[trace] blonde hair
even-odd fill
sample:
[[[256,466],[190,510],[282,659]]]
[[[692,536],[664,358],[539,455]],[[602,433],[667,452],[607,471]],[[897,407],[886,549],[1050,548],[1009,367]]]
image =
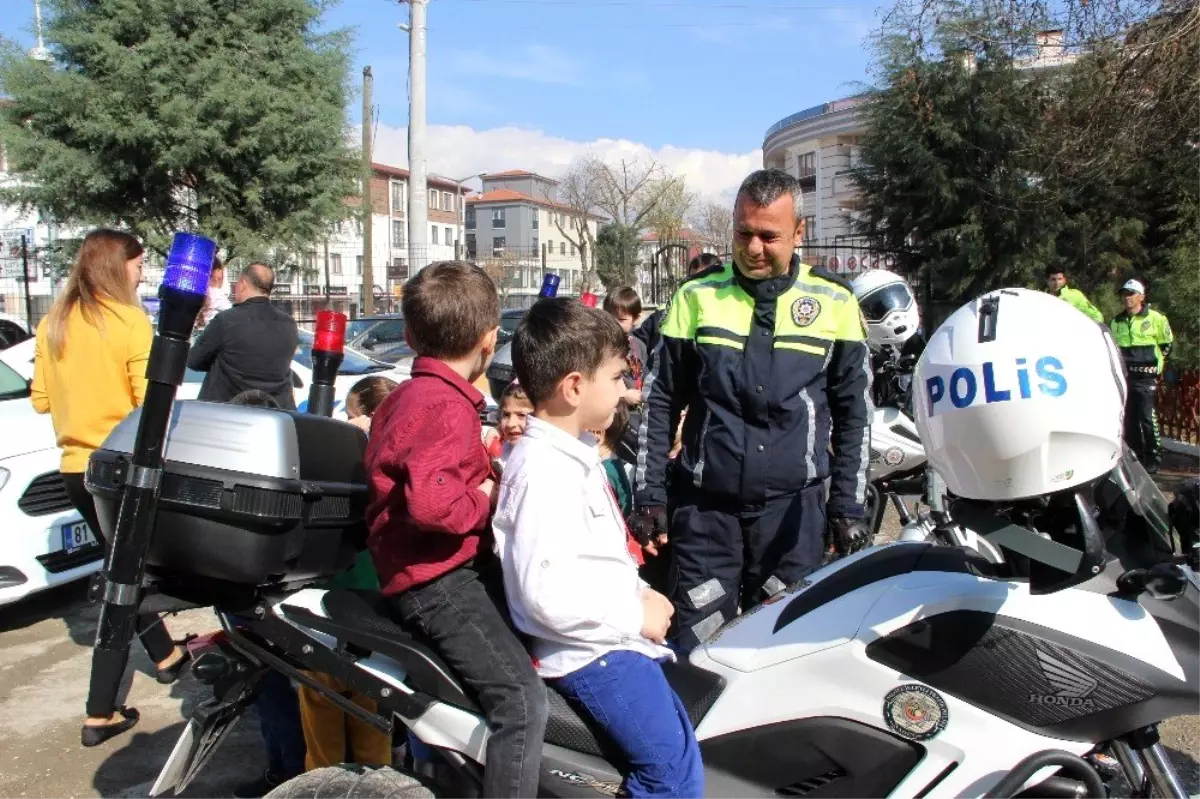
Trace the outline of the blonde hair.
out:
[[[56,359],[62,357],[66,341],[67,320],[77,305],[85,320],[94,327],[103,326],[102,308],[109,303],[138,307],[139,303],[135,286],[130,283],[126,263],[143,254],[144,248],[134,236],[124,232],[105,229],[91,231],[84,239],[63,291],[51,308],[47,316],[47,335],[51,351]]]

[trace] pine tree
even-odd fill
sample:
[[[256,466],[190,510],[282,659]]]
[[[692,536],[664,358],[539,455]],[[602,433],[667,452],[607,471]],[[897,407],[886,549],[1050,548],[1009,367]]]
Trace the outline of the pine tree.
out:
[[[348,150],[346,108],[350,90],[347,33],[317,31],[326,2],[316,0],[49,0],[46,38],[55,59],[52,65],[33,61],[11,45],[0,54],[0,90],[12,100],[0,124],[12,167],[24,181],[3,199],[51,211],[57,218],[81,224],[122,224],[160,248],[176,229],[191,228],[210,235],[238,256],[252,257],[293,248],[323,236],[331,222],[344,216],[344,198],[354,192],[354,155]]]

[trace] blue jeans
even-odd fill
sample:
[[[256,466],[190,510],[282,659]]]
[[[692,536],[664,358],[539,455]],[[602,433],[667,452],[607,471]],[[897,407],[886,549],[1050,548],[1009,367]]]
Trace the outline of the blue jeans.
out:
[[[668,683],[659,663],[639,653],[618,649],[563,677],[549,681],[554,688],[582,708],[603,728],[626,758],[628,767],[624,788],[630,797],[700,797],[704,795],[704,777],[702,760],[691,722],[680,699]]]
[[[306,744],[304,738],[297,693],[286,676],[274,670],[268,670],[260,680],[254,704],[260,718],[260,728],[266,751],[269,771],[282,782],[305,772]],[[227,614],[232,624],[246,623],[249,619],[233,614]]]

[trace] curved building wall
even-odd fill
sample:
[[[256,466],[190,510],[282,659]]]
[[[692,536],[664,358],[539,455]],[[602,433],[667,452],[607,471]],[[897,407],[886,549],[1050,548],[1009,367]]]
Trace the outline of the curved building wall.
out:
[[[864,130],[862,118],[862,99],[847,98],[800,111],[779,121],[768,130],[763,143],[764,167],[783,169],[799,178],[804,194],[804,206],[807,219],[806,238],[815,247],[851,244],[850,217],[861,206],[850,173],[857,164],[858,140]]]

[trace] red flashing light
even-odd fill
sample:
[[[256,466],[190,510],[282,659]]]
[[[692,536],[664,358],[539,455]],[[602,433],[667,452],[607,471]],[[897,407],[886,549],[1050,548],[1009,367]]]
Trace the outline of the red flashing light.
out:
[[[344,343],[347,318],[344,314],[331,311],[320,311],[317,316],[316,328],[313,347],[314,352],[340,353],[344,352]]]

